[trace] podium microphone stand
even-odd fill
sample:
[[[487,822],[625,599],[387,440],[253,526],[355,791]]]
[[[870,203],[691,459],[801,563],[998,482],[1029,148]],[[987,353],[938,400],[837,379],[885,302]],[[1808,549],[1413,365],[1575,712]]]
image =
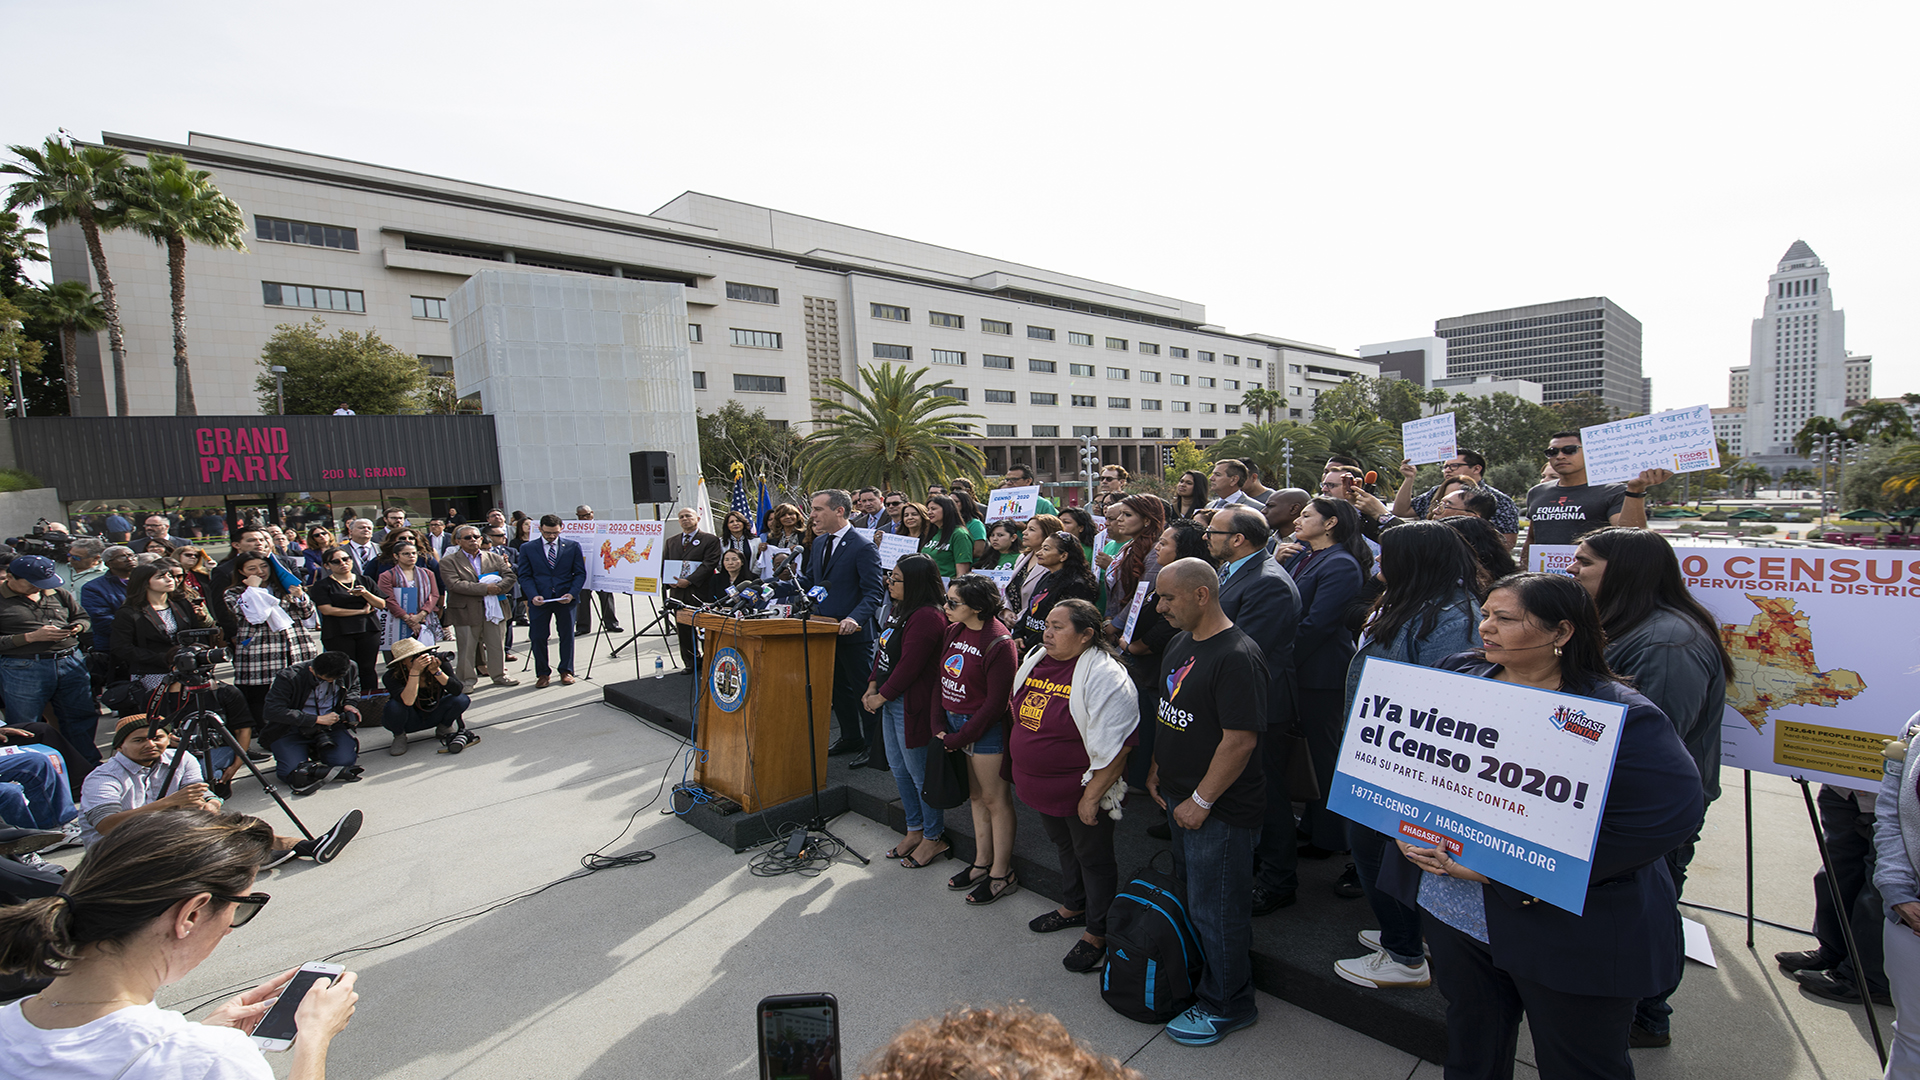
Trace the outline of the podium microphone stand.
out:
[[[812,599],[803,593],[795,598],[794,613],[800,618],[803,653],[803,667],[806,672],[805,694],[808,740],[808,758],[814,815],[801,829],[790,835],[786,850],[789,857],[796,857],[813,846],[812,837],[817,834],[833,841],[843,850],[852,855],[864,866],[871,862],[829,829],[820,797],[814,703],[814,693],[809,644],[813,605]]]

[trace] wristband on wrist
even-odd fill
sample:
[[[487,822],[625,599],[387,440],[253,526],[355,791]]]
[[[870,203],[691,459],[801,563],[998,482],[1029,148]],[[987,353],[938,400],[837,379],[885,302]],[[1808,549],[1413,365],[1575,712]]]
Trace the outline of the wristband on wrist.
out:
[[[1625,497],[1632,498],[1645,498],[1647,493],[1644,491],[1638,492],[1630,491],[1630,490],[1624,493]]]
[[[1191,796],[1191,801],[1202,809],[1210,811],[1213,807],[1214,803],[1202,799],[1196,790]]]

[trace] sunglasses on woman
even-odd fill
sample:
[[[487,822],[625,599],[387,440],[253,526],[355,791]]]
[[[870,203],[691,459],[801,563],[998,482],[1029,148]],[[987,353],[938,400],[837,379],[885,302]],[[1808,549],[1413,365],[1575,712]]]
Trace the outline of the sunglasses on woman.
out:
[[[238,928],[251,921],[270,900],[269,894],[261,893],[252,893],[245,896],[234,896],[218,894],[212,894],[213,899],[234,904],[235,908],[230,924],[231,928]]]

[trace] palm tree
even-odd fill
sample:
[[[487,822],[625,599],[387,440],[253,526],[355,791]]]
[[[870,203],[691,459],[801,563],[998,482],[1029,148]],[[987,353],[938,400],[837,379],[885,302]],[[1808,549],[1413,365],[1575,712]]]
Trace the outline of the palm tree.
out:
[[[1279,410],[1285,406],[1285,396],[1279,392],[1260,387],[1256,387],[1246,391],[1243,397],[1242,407],[1246,412],[1256,417],[1256,422],[1263,417],[1270,421],[1276,417]]]
[[[1871,401],[1847,410],[1842,418],[1848,423],[1850,436],[1863,442],[1877,442],[1888,444],[1914,437],[1914,426],[1903,402],[1888,400],[1884,401]]]
[[[170,279],[176,378],[176,415],[197,415],[186,338],[186,256],[188,242],[245,252],[245,219],[241,208],[212,185],[209,171],[192,169],[181,155],[151,155],[145,168],[128,169],[119,194],[109,205],[129,229],[142,233],[167,249]]]
[[[1813,416],[1804,422],[1802,429],[1796,434],[1793,444],[1796,453],[1803,457],[1811,456],[1814,446],[1814,439],[1819,435],[1834,434],[1852,438],[1852,433],[1843,425],[1829,417]]]
[[[1212,446],[1209,451],[1216,459],[1224,457],[1251,458],[1259,468],[1263,479],[1271,486],[1293,486],[1285,464],[1289,443],[1291,448],[1292,473],[1316,477],[1326,458],[1328,443],[1325,435],[1315,427],[1291,421],[1277,423],[1245,425]]]
[[[1895,451],[1885,464],[1894,472],[1883,482],[1882,489],[1886,495],[1909,494],[1920,492],[1920,442],[1911,442]]]
[[[47,250],[34,238],[43,235],[43,230],[23,226],[17,212],[0,212],[0,282],[17,280],[22,277],[24,264],[30,262],[43,262],[47,260]]]
[[[100,302],[100,295],[89,289],[85,281],[69,280],[44,286],[31,295],[32,308],[39,317],[58,326],[60,331],[64,380],[70,417],[80,415],[79,382],[77,349],[79,332],[95,333],[106,325],[105,312]]]
[[[1759,486],[1769,483],[1773,480],[1772,474],[1764,467],[1750,462],[1744,462],[1729,470],[1727,474],[1731,482],[1743,486],[1747,497],[1752,498]]]
[[[17,145],[8,148],[21,161],[0,166],[0,172],[25,178],[11,184],[6,203],[7,210],[38,206],[33,218],[48,229],[73,221],[80,226],[100,290],[111,350],[117,416],[129,415],[125,341],[114,282],[107,264],[101,240],[101,230],[119,227],[119,221],[104,205],[116,196],[127,165],[123,153],[117,149],[76,145],[58,136],[49,136],[41,148]]]
[[[1819,481],[1818,474],[1810,468],[1802,467],[1793,467],[1785,470],[1780,478],[1782,483],[1788,487],[1801,490],[1807,490],[1816,486]]]
[[[955,399],[939,393],[951,380],[921,385],[929,367],[909,372],[901,365],[881,364],[860,368],[861,389],[838,379],[823,380],[823,386],[839,394],[841,399],[815,398],[814,403],[823,414],[803,443],[799,457],[810,487],[857,487],[875,483],[888,489],[923,491],[927,485],[943,483],[956,476],[979,478],[985,459],[979,448],[966,441],[973,433],[966,420],[985,418],[982,414],[956,411]]]
[[[1354,457],[1362,463],[1362,467],[1384,473],[1397,471],[1401,450],[1400,433],[1397,426],[1376,420],[1329,420],[1311,425],[1326,437],[1328,454],[1340,453]]]

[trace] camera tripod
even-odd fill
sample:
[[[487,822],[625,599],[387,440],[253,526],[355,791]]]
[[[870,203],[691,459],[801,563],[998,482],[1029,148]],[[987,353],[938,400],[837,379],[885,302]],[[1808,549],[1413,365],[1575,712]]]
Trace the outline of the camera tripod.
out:
[[[642,638],[652,635],[657,630],[665,643],[671,644],[668,631],[674,627],[676,613],[681,609],[695,607],[667,595],[659,606],[657,616],[645,625],[638,628],[609,652],[610,660],[618,657],[619,653]],[[669,653],[678,664],[677,654],[669,648]]]
[[[167,677],[167,681],[178,680],[189,700],[176,718],[165,721],[149,713],[148,736],[157,729],[172,728],[180,746],[170,763],[158,791],[168,794],[182,760],[191,753],[199,761],[203,775],[210,785],[217,774],[211,764],[214,748],[223,745],[228,747],[285,814],[306,841],[317,839],[304,824],[274,784],[247,755],[211,699],[215,681],[210,673],[196,668],[182,672],[179,664]]]
[[[804,694],[807,718],[809,775],[814,814],[789,840],[788,853],[794,857],[812,846],[811,835],[816,834],[832,840],[863,865],[870,865],[870,860],[858,852],[830,830],[821,802],[814,704],[814,692],[810,654],[810,633],[814,604],[805,593],[796,598],[793,614],[800,620],[803,652],[803,667],[806,674]]]

